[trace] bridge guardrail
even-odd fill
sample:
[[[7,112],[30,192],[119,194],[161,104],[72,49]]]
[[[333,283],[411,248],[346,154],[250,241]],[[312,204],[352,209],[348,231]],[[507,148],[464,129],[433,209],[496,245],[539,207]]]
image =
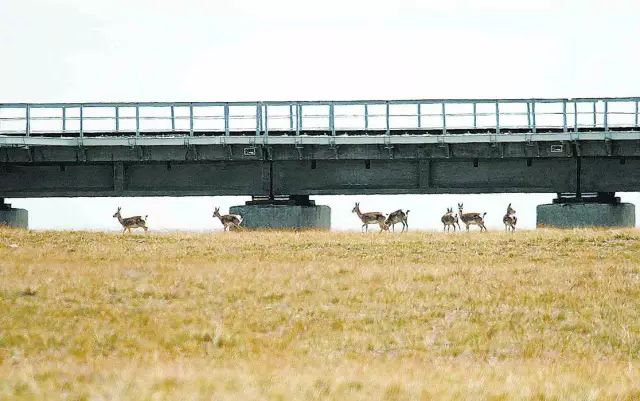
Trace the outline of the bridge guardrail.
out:
[[[0,103],[0,135],[23,137],[35,136],[60,137],[82,137],[86,134],[117,136],[178,136],[218,135],[225,136],[254,134],[259,136],[278,135],[337,135],[351,133],[370,135],[414,134],[450,134],[468,131],[500,134],[514,131],[536,133],[546,131],[559,132],[602,131],[606,132],[622,128],[640,132],[639,117],[640,97],[620,98],[494,99],[425,99],[403,100],[305,101],[213,102],[27,103]]]

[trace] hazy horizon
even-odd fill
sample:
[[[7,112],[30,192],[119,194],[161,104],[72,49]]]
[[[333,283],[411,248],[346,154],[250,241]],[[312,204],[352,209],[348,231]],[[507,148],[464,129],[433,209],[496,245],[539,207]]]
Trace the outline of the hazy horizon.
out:
[[[74,230],[94,230],[117,231],[122,228],[113,216],[118,206],[122,207],[122,216],[149,215],[148,223],[152,231],[189,231],[202,232],[223,230],[217,218],[212,217],[214,205],[221,207],[221,213],[227,213],[230,206],[241,205],[250,197],[152,197],[148,198],[69,198],[11,199],[12,206],[29,209],[30,229]],[[535,229],[535,207],[539,204],[550,203],[556,194],[476,194],[472,195],[377,195],[311,196],[316,203],[330,206],[332,210],[332,230],[360,231],[360,220],[351,211],[355,202],[360,202],[363,211],[377,211],[388,213],[399,208],[410,210],[409,218],[410,230],[442,231],[440,218],[448,206],[457,211],[457,202],[463,202],[466,211],[487,212],[486,223],[489,230],[504,230],[502,219],[509,202],[517,212],[519,229]],[[623,201],[640,205],[640,193],[618,193]],[[371,230],[375,232],[377,228],[370,226]]]

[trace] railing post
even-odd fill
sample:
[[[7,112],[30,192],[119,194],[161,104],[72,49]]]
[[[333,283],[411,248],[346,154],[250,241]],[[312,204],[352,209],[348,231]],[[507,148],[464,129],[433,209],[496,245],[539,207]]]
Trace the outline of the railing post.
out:
[[[567,100],[565,99],[563,99],[563,132],[565,132],[566,133],[568,129],[567,128]]]
[[[499,134],[500,132],[500,116],[499,107],[499,103],[497,100],[495,104],[496,112],[495,110],[496,116],[496,133]]]
[[[194,109],[193,104],[190,104],[189,107],[189,131],[190,131],[189,135],[192,136],[194,135]]]
[[[83,105],[80,105],[79,112],[79,123],[80,133],[80,137],[83,138],[84,134],[84,130],[83,111]]]
[[[442,116],[442,126],[443,134],[446,134],[447,130],[446,121],[446,107],[444,101],[441,106]]]
[[[609,129],[608,124],[608,102],[606,99],[604,102],[604,130],[606,133]]]
[[[472,104],[473,122],[473,128],[476,129],[477,129],[477,103],[473,102]]]
[[[635,104],[635,126],[638,127],[639,125],[639,101],[636,101]]]
[[[387,136],[390,135],[390,106],[388,101],[386,101],[386,111],[385,115],[386,121],[386,134]]]
[[[136,133],[136,137],[139,137],[140,133],[140,118],[139,107],[140,106],[136,105],[135,110],[135,115]]]
[[[289,106],[289,127],[290,131],[293,131],[294,127],[293,126],[293,106],[291,103]]]
[[[261,133],[262,123],[261,106],[259,102],[256,105],[256,136],[259,136]]]
[[[300,113],[301,109],[301,105],[298,103],[296,103],[296,135],[300,135],[301,123],[301,117]]]
[[[527,127],[530,131],[531,129],[531,107],[530,102],[527,101],[526,105],[527,111]]]
[[[119,106],[115,106],[115,131],[118,132],[119,132]]]
[[[574,106],[574,132],[578,132],[578,113],[577,106],[577,102],[574,98],[573,102]]]
[[[175,131],[175,108],[172,104],[172,106],[170,106],[170,110],[171,126],[171,130],[174,131]]]
[[[595,128],[597,125],[596,105],[596,101],[594,101],[592,105],[593,107],[593,127]]]
[[[224,108],[224,112],[223,110],[224,116],[224,126],[225,136],[229,136],[230,134],[230,130],[229,111],[229,104],[227,103],[225,103]]]
[[[418,129],[421,129],[421,105],[419,102],[417,105],[417,125]]]
[[[365,126],[364,128],[366,132],[368,129],[369,123],[368,106],[367,104],[364,104],[364,121]]]
[[[27,105],[25,111],[25,133],[27,137],[30,136],[31,131],[30,122],[30,105]]]
[[[265,135],[268,135],[268,105],[265,104],[264,107],[264,129]]]
[[[332,102],[329,107],[329,123],[330,127],[331,135],[334,136],[336,135],[335,124],[335,110],[334,103]]]
[[[535,101],[532,101],[531,104],[531,109],[532,115],[531,113],[532,123],[532,133],[536,133],[537,129],[536,122],[536,118]]]

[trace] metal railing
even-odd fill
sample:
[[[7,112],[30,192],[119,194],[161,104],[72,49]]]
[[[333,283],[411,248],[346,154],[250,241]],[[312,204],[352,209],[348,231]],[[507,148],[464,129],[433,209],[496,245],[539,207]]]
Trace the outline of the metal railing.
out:
[[[307,101],[218,102],[60,103],[0,103],[0,136],[28,136],[82,137],[86,135],[146,136],[245,135],[322,135],[331,136],[349,134],[381,135],[404,134],[412,135],[457,134],[468,132],[481,132],[499,134],[524,131],[534,133],[551,132],[609,131],[618,128],[639,131],[639,97],[625,98],[515,99],[429,99],[405,100]]]

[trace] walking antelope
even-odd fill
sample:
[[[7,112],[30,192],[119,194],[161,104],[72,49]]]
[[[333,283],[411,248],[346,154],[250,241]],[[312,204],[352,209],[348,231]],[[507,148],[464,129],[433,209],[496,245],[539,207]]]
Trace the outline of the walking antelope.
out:
[[[484,224],[484,217],[486,214],[486,212],[481,214],[476,212],[463,213],[463,203],[458,203],[459,216],[462,221],[466,227],[466,231],[469,231],[469,225],[478,225],[481,231],[487,231],[487,230]]]
[[[389,230],[385,223],[385,215],[379,212],[373,212],[361,213],[359,206],[359,202],[356,202],[354,208],[352,209],[352,213],[356,213],[362,222],[362,231],[368,232],[368,224],[378,224],[380,228],[380,233],[384,230]]]
[[[515,215],[516,211],[511,207],[511,203],[510,203],[507,208],[506,214],[505,214],[503,218],[503,222],[505,226],[505,231],[515,231],[517,221],[517,217]]]
[[[143,228],[146,234],[147,230],[148,232],[148,227],[146,225],[146,220],[149,216],[147,214],[144,219],[140,216],[135,216],[124,218],[122,218],[121,213],[121,207],[118,207],[116,213],[112,216],[118,219],[119,223],[123,226],[123,235],[127,231],[131,232],[131,228]]]
[[[458,215],[453,212],[453,208],[447,208],[447,213],[446,213],[441,217],[441,221],[443,224],[443,231],[445,231],[449,232],[452,225],[455,233],[457,223],[459,231],[460,229]]]
[[[408,217],[409,209],[405,213],[400,209],[391,213],[388,217],[385,222],[386,229],[388,230],[389,226],[391,226],[393,231],[395,231],[395,224],[402,223],[402,233],[406,229],[408,232]]]
[[[229,231],[237,229],[241,229],[240,225],[242,221],[238,216],[229,214],[225,215],[221,215],[219,212],[219,207],[214,207],[214,212],[212,217],[218,217],[220,221],[223,225],[225,231],[229,230]]]

